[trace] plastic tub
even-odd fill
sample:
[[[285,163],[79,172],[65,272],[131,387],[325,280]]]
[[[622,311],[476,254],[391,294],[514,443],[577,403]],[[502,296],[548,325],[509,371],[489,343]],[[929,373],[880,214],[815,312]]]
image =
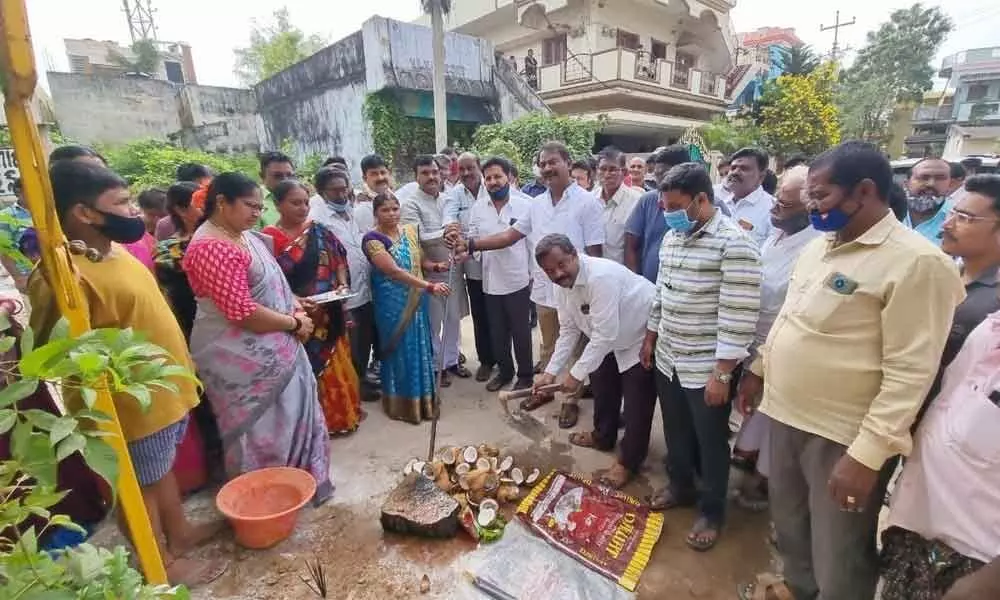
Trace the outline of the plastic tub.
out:
[[[219,492],[216,498],[217,507],[230,522],[237,541],[246,548],[263,549],[271,547],[289,537],[294,530],[300,509],[315,496],[316,482],[311,474],[301,469],[289,467],[275,467],[262,469],[243,474],[227,483]]]

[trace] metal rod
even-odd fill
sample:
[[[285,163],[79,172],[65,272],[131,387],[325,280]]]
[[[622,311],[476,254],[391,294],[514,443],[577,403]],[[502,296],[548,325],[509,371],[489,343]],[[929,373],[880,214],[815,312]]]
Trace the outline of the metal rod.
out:
[[[440,354],[438,364],[439,368],[437,372],[434,395],[432,399],[432,420],[427,463],[433,461],[436,442],[437,430],[441,407],[440,395],[445,368],[444,364],[446,323],[448,318],[448,311],[454,288],[452,281],[455,269],[455,249],[451,248],[449,256],[448,285],[452,293],[445,297],[441,331]]]

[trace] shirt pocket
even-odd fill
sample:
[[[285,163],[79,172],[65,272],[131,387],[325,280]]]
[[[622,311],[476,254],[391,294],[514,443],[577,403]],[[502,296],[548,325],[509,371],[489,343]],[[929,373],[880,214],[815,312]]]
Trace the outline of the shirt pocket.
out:
[[[838,293],[830,288],[821,280],[811,284],[812,288],[802,292],[797,305],[794,310],[801,320],[815,330],[824,333],[836,333],[863,327],[878,326],[870,322],[871,317],[865,307],[870,303],[874,303],[875,299],[869,296],[859,289],[850,294]]]
[[[948,444],[970,459],[980,464],[985,463],[994,465],[1000,461],[1000,407],[993,404],[984,392],[983,388],[977,389],[963,385],[964,393],[953,400],[954,404],[945,413]]]

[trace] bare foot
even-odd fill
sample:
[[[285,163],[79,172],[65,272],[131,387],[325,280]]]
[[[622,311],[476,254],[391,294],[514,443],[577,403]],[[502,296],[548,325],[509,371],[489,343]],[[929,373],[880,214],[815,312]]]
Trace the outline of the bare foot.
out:
[[[227,528],[227,522],[223,519],[219,519],[202,523],[189,525],[186,533],[181,540],[171,540],[169,544],[169,551],[174,556],[182,556],[197,547],[209,541]]]
[[[190,588],[208,584],[216,580],[227,570],[230,563],[228,559],[220,558],[201,560],[181,558],[173,561],[166,566],[168,580],[173,585],[183,585]]]

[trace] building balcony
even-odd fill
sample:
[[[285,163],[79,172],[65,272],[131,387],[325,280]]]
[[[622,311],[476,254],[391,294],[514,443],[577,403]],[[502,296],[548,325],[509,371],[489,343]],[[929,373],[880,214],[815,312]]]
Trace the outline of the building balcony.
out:
[[[658,59],[650,61],[646,53],[641,59],[635,51],[623,48],[615,48],[591,54],[578,54],[558,63],[541,67],[537,80],[539,95],[548,102],[592,91],[645,92],[668,103],[674,100],[695,105],[725,108],[726,77],[719,74],[692,68],[679,67],[673,61]]]
[[[924,122],[949,121],[954,120],[954,105],[950,104],[939,106],[920,106],[915,109],[911,117],[911,121],[915,123]]]
[[[1000,72],[1000,46],[974,49],[957,53],[944,58],[939,72],[939,77],[946,78],[951,78],[953,74],[975,73]]]

